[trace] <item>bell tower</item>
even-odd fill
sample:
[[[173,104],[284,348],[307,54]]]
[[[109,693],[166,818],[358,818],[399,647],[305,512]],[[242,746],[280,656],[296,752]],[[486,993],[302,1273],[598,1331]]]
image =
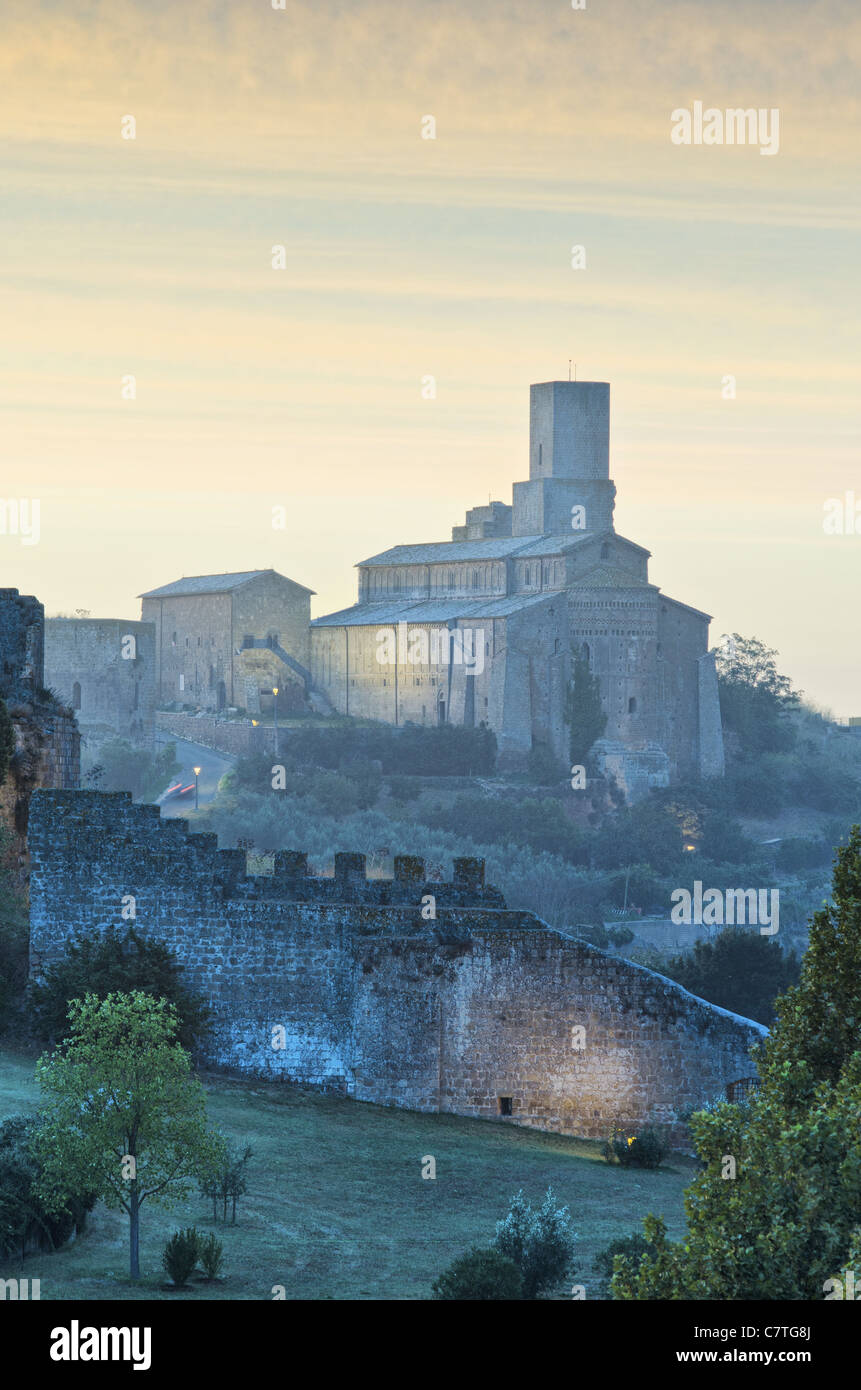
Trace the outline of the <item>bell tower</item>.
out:
[[[612,529],[615,487],[609,477],[609,414],[610,388],[608,383],[555,381],[530,386],[530,480],[513,484],[513,535],[573,535]]]

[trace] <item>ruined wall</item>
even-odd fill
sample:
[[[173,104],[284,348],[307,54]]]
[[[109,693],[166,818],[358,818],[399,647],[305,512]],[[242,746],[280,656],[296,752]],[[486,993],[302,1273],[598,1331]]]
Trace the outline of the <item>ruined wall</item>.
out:
[[[728,1082],[753,1073],[747,1051],[765,1029],[694,998],[671,981],[554,932],[529,913],[507,910],[499,893],[484,885],[481,861],[459,860],[450,884],[426,883],[422,861],[400,855],[392,879],[366,880],[362,855],[337,855],[333,877],[309,878],[304,854],[279,853],[272,878],[247,878],[242,851],[218,851],[212,835],[189,835],[185,821],[160,822],[157,808],[133,805],[127,794],[36,792],[31,812],[31,954],[33,974],[62,953],[70,930],[120,924],[123,899],[133,894],[138,929],[156,934],[176,952],[190,985],[204,994],[217,1015],[209,1062],[248,1073],[336,1087],[358,1100],[489,1118],[500,1114],[500,1099],[511,1100],[511,1122],[594,1137],[652,1120],[674,1127],[679,1112],[717,1095]],[[436,898],[436,919],[424,921],[420,904],[429,893]]]
[[[83,736],[95,745],[114,735],[149,748],[153,743],[156,690],[155,624],[119,619],[76,619],[54,618],[45,623],[45,683],[75,710]]]

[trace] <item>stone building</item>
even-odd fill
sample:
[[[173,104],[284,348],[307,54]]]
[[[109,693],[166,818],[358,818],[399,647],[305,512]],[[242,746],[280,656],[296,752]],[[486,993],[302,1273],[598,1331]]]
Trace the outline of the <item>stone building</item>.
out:
[[[75,788],[80,778],[80,736],[73,711],[61,705],[45,687],[44,662],[44,608],[35,597],[20,595],[17,589],[0,589],[0,697],[5,703],[14,729],[15,747],[5,780],[0,785],[0,821],[13,833],[9,854],[21,883],[26,881],[27,865],[25,840],[31,796],[36,787]]]
[[[270,569],[184,578],[142,594],[142,620],[155,624],[157,702],[164,704],[189,705],[212,712],[235,706],[256,713],[271,704],[273,685],[279,688],[278,708],[282,711],[303,707],[309,685],[309,635],[310,601],[313,591]]]
[[[497,502],[470,510],[450,541],[398,546],[359,562],[358,603],[312,622],[311,663],[313,683],[338,711],[391,722],[486,724],[496,732],[501,752],[525,753],[536,744],[548,744],[561,759],[567,757],[565,698],[575,655],[581,652],[598,678],[608,726],[596,752],[631,795],[680,777],[723,775],[723,748],[715,667],[708,648],[709,615],[665,595],[648,578],[649,551],[614,532],[615,486],[609,475],[609,384],[562,381],[531,386],[529,480],[513,484],[513,506]]]
[[[45,623],[45,681],[75,712],[83,737],[96,745],[111,736],[118,736],[140,746],[153,746],[156,695],[155,626],[152,622],[131,622],[122,619],[54,618]]]
[[[218,850],[214,834],[189,834],[185,820],[160,821],[158,807],[133,804],[128,793],[41,791],[34,795],[30,820],[31,882],[31,967],[34,977],[64,953],[71,933],[123,925],[122,909],[134,896],[136,929],[164,941],[178,958],[187,984],[203,995],[215,1014],[207,1062],[239,1072],[335,1089],[356,1099],[424,1111],[450,1112],[595,1138],[655,1122],[678,1141],[682,1113],[720,1095],[728,1084],[754,1075],[749,1049],[767,1033],[762,1026],[704,1002],[666,978],[553,930],[529,912],[508,910],[499,892],[485,885],[483,861],[456,858],[451,883],[427,882],[421,859],[396,855],[392,879],[367,879],[363,854],[336,854],[333,876],[312,876],[303,853],[278,852],[272,876],[248,877],[244,850]]]

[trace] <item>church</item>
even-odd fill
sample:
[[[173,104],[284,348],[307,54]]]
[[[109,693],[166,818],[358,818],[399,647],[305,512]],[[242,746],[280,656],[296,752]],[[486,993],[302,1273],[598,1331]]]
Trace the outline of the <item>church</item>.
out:
[[[599,681],[607,726],[595,749],[600,769],[615,776],[630,798],[678,780],[723,775],[723,748],[716,672],[708,641],[710,615],[663,594],[648,578],[649,551],[616,533],[613,522],[615,487],[609,472],[610,389],[608,383],[555,381],[530,386],[529,479],[513,484],[512,506],[497,501],[467,512],[464,524],[453,528],[451,541],[398,545],[358,563],[358,600],[352,607],[317,618],[311,625],[311,684],[340,713],[392,723],[487,725],[497,734],[500,755],[522,755],[542,744],[566,761],[569,735],[564,715],[574,656],[583,655]]]

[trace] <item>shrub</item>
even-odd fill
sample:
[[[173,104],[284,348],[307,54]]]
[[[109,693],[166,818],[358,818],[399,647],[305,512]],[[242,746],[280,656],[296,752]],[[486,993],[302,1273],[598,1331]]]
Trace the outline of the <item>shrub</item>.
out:
[[[95,1204],[96,1196],[81,1190],[72,1194],[67,1200],[65,1209],[54,1214],[47,1211],[37,1189],[42,1170],[30,1143],[39,1123],[33,1116],[10,1116],[0,1124],[0,1255],[22,1254],[35,1247],[48,1252],[54,1250],[66,1242],[75,1230],[83,1231],[87,1214]]]
[[[402,774],[393,774],[389,780],[389,792],[392,799],[401,802],[414,801],[420,797],[422,789],[420,779]]]
[[[219,1277],[223,1269],[224,1259],[223,1246],[213,1231],[208,1236],[199,1238],[198,1249],[198,1260],[207,1280],[213,1280]]]
[[[507,1216],[497,1224],[493,1247],[516,1264],[522,1276],[524,1299],[535,1299],[544,1291],[561,1281],[570,1268],[576,1236],[571,1229],[568,1208],[558,1208],[550,1188],[537,1212],[525,1199],[521,1189],[512,1200]]]
[[[636,1167],[650,1169],[658,1169],[668,1153],[668,1143],[658,1131],[648,1126],[635,1136],[616,1135],[604,1145],[604,1156],[608,1162],[618,1161],[622,1167]]]
[[[523,1281],[520,1271],[514,1261],[492,1248],[474,1247],[458,1258],[431,1286],[434,1300],[520,1300],[523,1296]]]
[[[767,1025],[773,1023],[775,999],[799,979],[800,963],[793,953],[785,954],[775,942],[745,927],[731,926],[722,930],[713,941],[696,941],[693,951],[673,958],[663,968],[662,972],[696,995],[712,1003]]]
[[[238,1198],[247,1192],[247,1177],[244,1170],[252,1155],[252,1149],[248,1145],[242,1150],[228,1141],[221,1166],[203,1178],[199,1185],[201,1194],[211,1199],[213,1203],[213,1220],[218,1220],[218,1201],[222,1201],[222,1216],[226,1223],[228,1199],[232,1201],[232,1224],[236,1223],[236,1203]]]
[[[636,1232],[629,1236],[619,1238],[613,1241],[597,1254],[593,1263],[593,1270],[600,1278],[599,1289],[601,1297],[607,1299],[611,1297],[610,1284],[614,1271],[614,1261],[616,1256],[621,1256],[635,1273],[639,1268],[642,1258],[654,1259],[655,1254],[654,1247],[648,1243],[642,1233]]]
[[[198,1263],[200,1243],[200,1235],[195,1227],[190,1227],[175,1231],[166,1244],[162,1258],[163,1266],[175,1286],[181,1288],[186,1284]]]
[[[209,1027],[211,1012],[201,999],[186,989],[182,983],[176,958],[163,943],[143,937],[132,926],[125,930],[112,927],[103,933],[83,933],[68,942],[65,957],[47,969],[42,983],[33,989],[35,1019],[42,1038],[62,1039],[69,1029],[68,1012],[70,1001],[93,993],[102,1001],[112,993],[128,994],[137,990],[156,998],[165,998],[175,1006],[180,1023],[176,1040],[189,1051],[200,1041]]]

